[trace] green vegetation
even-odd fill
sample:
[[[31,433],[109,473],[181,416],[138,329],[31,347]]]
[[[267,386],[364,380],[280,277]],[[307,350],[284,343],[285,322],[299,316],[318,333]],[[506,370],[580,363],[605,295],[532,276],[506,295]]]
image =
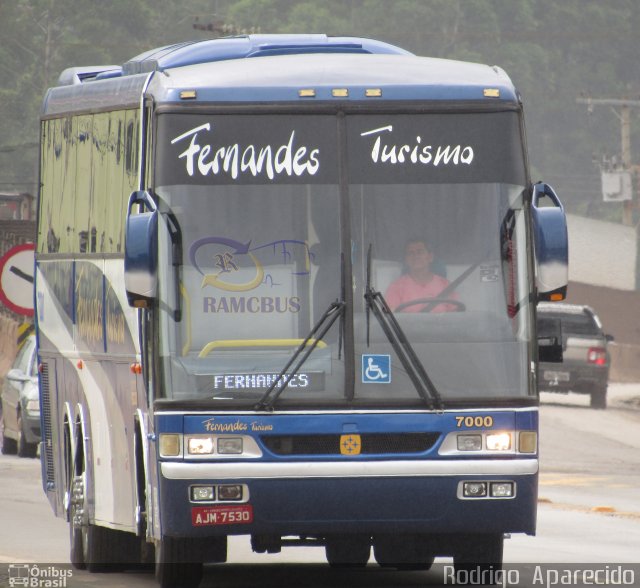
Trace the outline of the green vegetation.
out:
[[[182,40],[246,32],[322,32],[328,34],[366,36],[388,41],[422,55],[498,64],[509,73],[525,99],[531,161],[535,178],[552,182],[570,211],[615,220],[621,217],[620,204],[602,203],[598,169],[593,160],[620,154],[620,123],[610,106],[596,106],[591,113],[575,99],[581,95],[603,98],[640,98],[640,2],[633,0],[416,0],[141,0],[0,0],[0,71],[4,79],[0,87],[0,190],[36,191],[38,112],[45,89],[55,83],[60,72],[68,66],[119,63],[148,49]],[[640,158],[639,109],[632,110],[632,150],[635,164]]]

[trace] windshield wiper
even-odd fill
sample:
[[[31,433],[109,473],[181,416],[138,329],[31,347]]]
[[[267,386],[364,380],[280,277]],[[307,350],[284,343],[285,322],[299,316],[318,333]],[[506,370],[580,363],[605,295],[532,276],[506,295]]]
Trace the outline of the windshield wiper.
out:
[[[255,406],[255,410],[272,410],[275,403],[279,397],[288,385],[288,381],[295,375],[323,338],[338,318],[342,316],[345,306],[344,302],[336,300],[332,302],[280,372],[278,376],[269,387],[259,401]],[[294,367],[289,372],[289,368],[298,360]]]
[[[369,346],[370,327],[369,322],[370,311],[373,313],[419,395],[426,405],[431,409],[443,410],[443,402],[440,394],[432,381],[386,301],[382,293],[372,288],[371,281],[371,258],[372,248],[370,243],[368,250],[367,259],[366,289],[364,295],[366,303],[367,342]]]

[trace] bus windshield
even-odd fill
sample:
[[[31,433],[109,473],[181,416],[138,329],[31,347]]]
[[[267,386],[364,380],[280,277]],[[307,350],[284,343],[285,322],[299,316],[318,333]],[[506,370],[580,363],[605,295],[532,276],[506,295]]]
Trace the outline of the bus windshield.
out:
[[[531,281],[523,207],[526,182],[518,116],[514,112],[482,113],[367,115],[268,115],[162,114],[159,119],[154,191],[164,216],[160,253],[159,351],[163,377],[162,394],[169,399],[208,402],[220,407],[255,407],[270,388],[283,388],[277,395],[277,408],[334,407],[404,407],[429,405],[422,388],[435,390],[444,404],[513,401],[529,395]],[[336,302],[342,304],[340,314],[319,340],[309,334]],[[305,358],[297,368],[283,371],[296,352]],[[394,329],[385,327],[385,317],[392,317]]]

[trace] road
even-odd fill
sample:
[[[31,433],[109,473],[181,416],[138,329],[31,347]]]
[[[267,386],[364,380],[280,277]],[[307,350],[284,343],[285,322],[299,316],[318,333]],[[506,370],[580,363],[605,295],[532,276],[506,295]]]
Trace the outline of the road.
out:
[[[640,385],[610,385],[610,408],[605,411],[590,410],[587,397],[543,394],[541,412],[541,465],[538,533],[536,537],[515,536],[505,542],[505,562],[515,564],[602,564],[640,564]],[[53,517],[41,488],[39,461],[8,456],[0,456],[0,586],[8,586],[6,564],[27,563],[46,569],[69,570],[72,574],[65,586],[94,586],[102,588],[149,587],[156,585],[151,573],[93,574],[68,569],[68,530],[66,522]],[[233,538],[229,546],[229,563],[223,566],[208,566],[201,587],[233,588],[334,587],[364,588],[436,585],[442,582],[442,564],[430,572],[396,572],[382,569],[373,563],[361,570],[333,570],[326,565],[323,550],[316,548],[288,548],[278,555],[252,554],[247,538]],[[636,585],[640,585],[640,566],[635,565]]]

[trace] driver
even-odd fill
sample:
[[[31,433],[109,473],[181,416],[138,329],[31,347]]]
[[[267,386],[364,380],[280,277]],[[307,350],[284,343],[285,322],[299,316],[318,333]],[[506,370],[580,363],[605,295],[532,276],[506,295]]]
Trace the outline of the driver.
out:
[[[438,298],[442,292],[449,284],[448,280],[432,271],[433,255],[424,240],[418,239],[412,239],[405,246],[405,264],[408,271],[402,275],[389,286],[385,294],[385,298],[390,308],[395,312],[398,306],[411,301]],[[457,304],[439,303],[429,311],[435,313],[457,311]],[[417,303],[403,308],[399,312],[419,312],[427,308],[427,303]],[[447,299],[458,300],[456,292],[446,295]]]

